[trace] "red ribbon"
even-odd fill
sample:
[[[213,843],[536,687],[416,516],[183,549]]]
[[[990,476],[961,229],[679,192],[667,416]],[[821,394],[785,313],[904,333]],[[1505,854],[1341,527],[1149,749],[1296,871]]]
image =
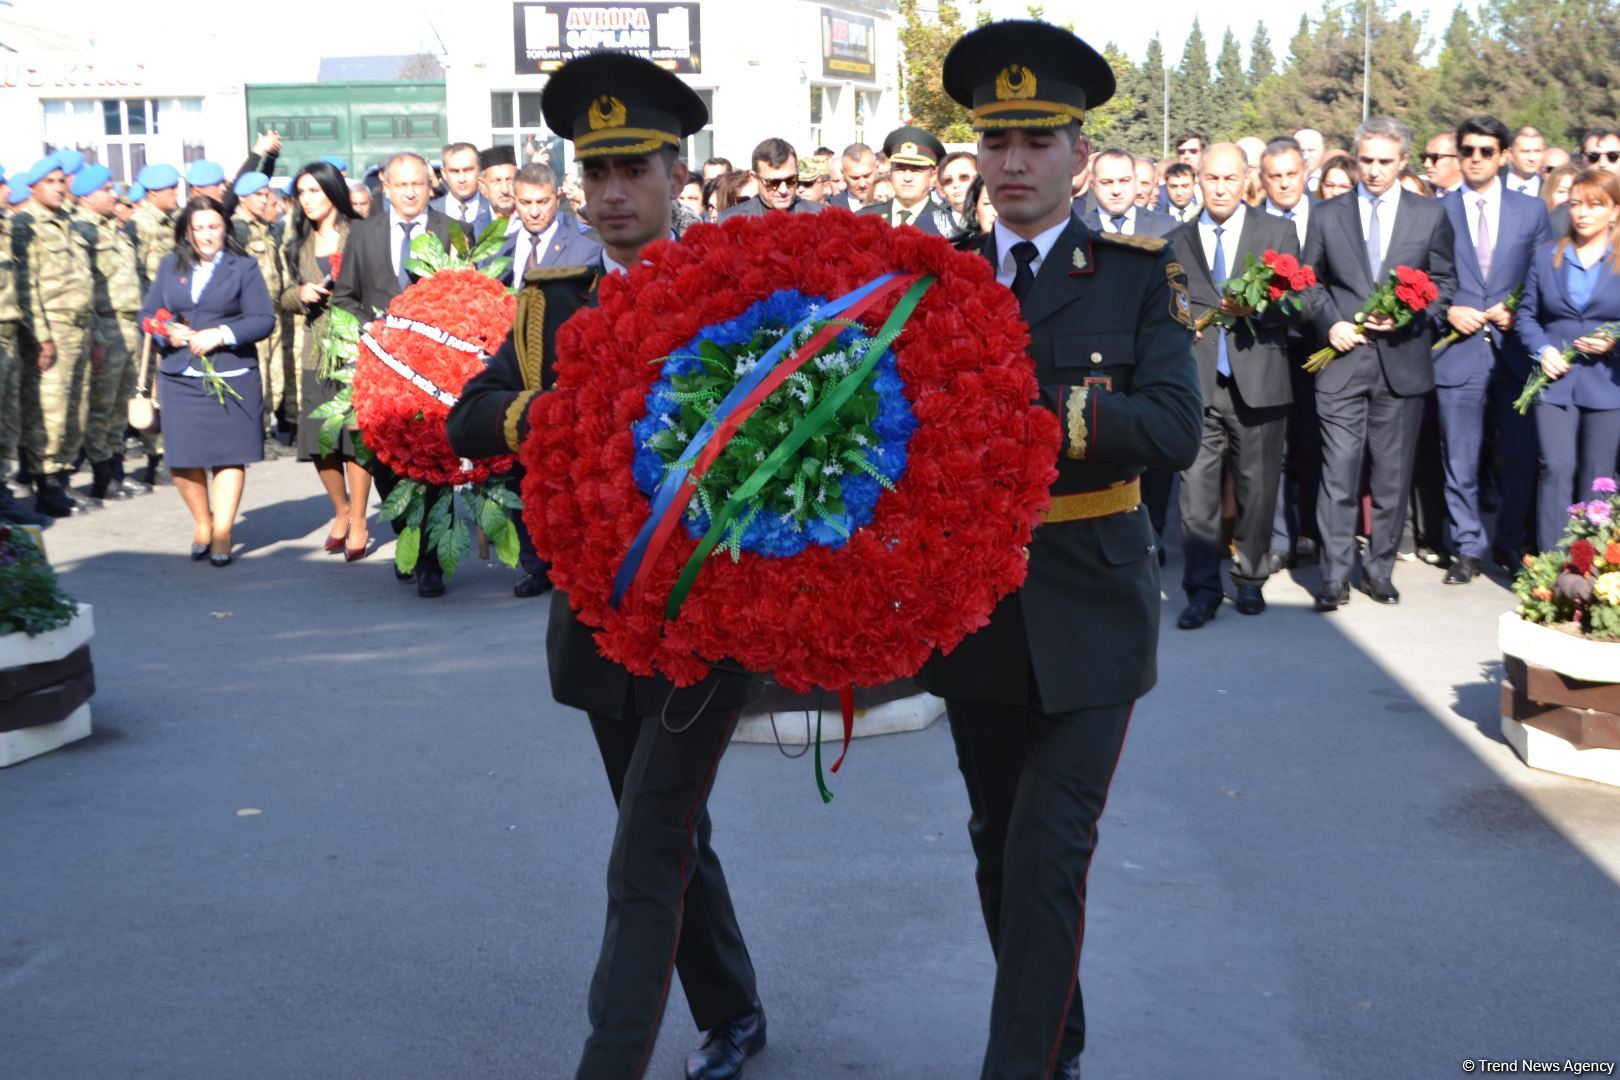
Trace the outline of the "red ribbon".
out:
[[[822,328],[817,334],[782,361],[738,406],[726,420],[721,423],[693,463],[687,479],[654,530],[630,589],[631,600],[638,598],[662,550],[697,489],[697,483],[708,467],[724,450],[730,439],[764,400],[805,363],[848,327],[839,323],[832,323]],[[886,296],[916,283],[921,274],[907,274],[893,279],[841,314],[840,319],[854,320]],[[846,714],[846,751],[853,720],[852,699]]]
[[[852,739],[854,718],[854,695],[852,686],[847,686],[839,690],[839,698],[843,724],[843,740],[841,753],[839,758],[831,767],[832,773],[837,773],[847,753]]]

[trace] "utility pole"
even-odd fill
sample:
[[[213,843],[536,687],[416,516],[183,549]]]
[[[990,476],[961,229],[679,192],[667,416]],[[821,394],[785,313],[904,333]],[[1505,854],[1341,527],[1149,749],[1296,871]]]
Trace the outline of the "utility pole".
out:
[[[1370,105],[1370,13],[1372,0],[1364,0],[1364,55],[1363,88],[1362,120],[1364,124],[1369,117]]]

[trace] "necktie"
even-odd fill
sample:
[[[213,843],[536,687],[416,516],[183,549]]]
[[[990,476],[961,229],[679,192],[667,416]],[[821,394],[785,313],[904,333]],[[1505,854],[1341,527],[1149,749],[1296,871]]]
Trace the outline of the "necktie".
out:
[[[1371,200],[1371,212],[1366,239],[1366,245],[1369,267],[1372,279],[1375,285],[1379,282],[1382,262],[1381,233],[1379,214],[1381,199],[1376,198]]]
[[[470,205],[462,202],[461,209],[460,222],[463,228],[464,234],[469,234],[472,226],[473,216]]]
[[[1222,241],[1224,226],[1218,225],[1214,227],[1215,243],[1215,253],[1212,271],[1218,290],[1224,285],[1228,275],[1226,258]],[[1223,327],[1219,329],[1217,345],[1217,370],[1220,375],[1231,377],[1228,353],[1227,330]]]
[[[401,222],[400,226],[402,234],[398,252],[398,266],[397,277],[399,286],[402,291],[409,287],[411,282],[410,275],[405,265],[406,261],[411,257],[411,234],[417,223],[413,222]]]
[[[1011,290],[1020,303],[1024,300],[1033,284],[1034,278],[1032,263],[1039,253],[1036,245],[1029,241],[1022,241],[1012,246],[1010,252],[1016,264]]]
[[[1494,251],[1486,209],[1488,201],[1482,197],[1477,200],[1478,212],[1476,235],[1476,253],[1482,278],[1488,281],[1490,274]]]
[[[1283,215],[1285,220],[1292,221],[1295,219],[1295,212],[1291,209],[1285,211]]]
[[[1122,233],[1126,218],[1126,214],[1113,214],[1110,219],[1115,233]]]
[[[912,212],[902,208],[897,211],[898,220],[900,225],[904,225],[909,224],[912,217]]]
[[[539,260],[539,236],[529,236],[530,248],[528,257],[525,263],[524,270],[525,275],[531,270],[537,268]]]

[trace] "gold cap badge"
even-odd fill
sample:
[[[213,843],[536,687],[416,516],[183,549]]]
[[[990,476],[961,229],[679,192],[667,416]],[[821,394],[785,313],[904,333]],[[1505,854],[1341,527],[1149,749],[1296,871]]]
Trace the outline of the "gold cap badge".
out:
[[[1020,65],[1011,65],[1002,69],[996,78],[995,94],[997,101],[1012,101],[1033,99],[1037,92],[1037,79],[1033,72],[1027,67]]]
[[[623,127],[627,121],[627,111],[623,102],[617,98],[604,95],[593,100],[588,111],[587,118],[592,131]]]

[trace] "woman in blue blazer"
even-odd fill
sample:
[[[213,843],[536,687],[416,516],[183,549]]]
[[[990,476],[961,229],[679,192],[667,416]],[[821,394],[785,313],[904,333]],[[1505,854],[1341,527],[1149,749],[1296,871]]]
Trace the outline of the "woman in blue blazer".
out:
[[[227,225],[221,203],[204,195],[190,199],[176,222],[176,250],[163,259],[142,310],[143,324],[164,308],[174,317],[166,336],[153,338],[159,358],[157,385],[166,455],[177,488],[196,522],[190,557],[224,567],[231,562],[231,532],[244,488],[246,463],[263,460],[262,389],[255,343],[271,334],[276,316],[256,260],[244,254]],[[223,392],[223,404],[211,391],[202,360],[204,356],[235,394]],[[211,490],[205,473],[213,469]]]
[[[1620,321],[1620,267],[1612,237],[1620,207],[1620,178],[1601,170],[1587,169],[1578,176],[1571,190],[1568,234],[1536,251],[1518,314],[1519,337],[1553,381],[1535,402],[1534,414],[1540,445],[1541,473],[1537,498],[1538,541],[1543,551],[1552,548],[1562,538],[1571,502],[1588,499],[1594,478],[1614,475],[1620,447],[1620,356],[1614,340],[1591,336],[1591,331],[1606,323]],[[1577,354],[1573,363],[1564,361],[1561,353],[1572,345]]]

